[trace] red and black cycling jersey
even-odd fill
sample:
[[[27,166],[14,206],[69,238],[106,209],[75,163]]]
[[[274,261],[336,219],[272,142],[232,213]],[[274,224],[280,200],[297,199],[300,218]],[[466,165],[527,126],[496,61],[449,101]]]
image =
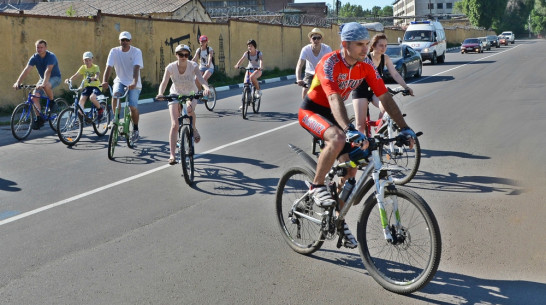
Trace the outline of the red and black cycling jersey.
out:
[[[358,62],[352,66],[347,63],[341,55],[341,51],[338,50],[327,54],[321,59],[316,68],[314,77],[312,81],[307,95],[311,101],[322,106],[330,108],[328,97],[333,94],[339,94],[344,102],[348,98],[352,90],[356,89],[365,79],[376,96],[380,96],[388,92],[382,79],[375,68],[372,61],[367,56],[363,62]]]

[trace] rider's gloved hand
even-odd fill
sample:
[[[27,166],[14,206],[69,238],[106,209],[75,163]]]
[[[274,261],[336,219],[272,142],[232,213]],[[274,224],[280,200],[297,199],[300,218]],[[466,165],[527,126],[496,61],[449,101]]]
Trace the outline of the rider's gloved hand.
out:
[[[349,157],[351,161],[357,161],[365,158],[369,156],[369,150],[367,149],[364,150],[359,147],[354,147],[349,153]]]
[[[404,138],[404,145],[410,145],[410,140],[411,138],[416,139],[417,137],[415,133],[412,129],[408,127],[404,127],[401,131],[399,135]]]
[[[347,142],[352,143],[359,145],[363,142],[367,140],[367,138],[364,134],[357,130],[355,128],[353,124],[349,124],[346,129],[345,132],[346,136],[346,140]]]

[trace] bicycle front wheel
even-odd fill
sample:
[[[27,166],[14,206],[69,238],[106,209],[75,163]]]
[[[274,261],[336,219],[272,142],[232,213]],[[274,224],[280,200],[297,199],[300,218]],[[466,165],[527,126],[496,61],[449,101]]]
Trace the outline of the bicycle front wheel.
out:
[[[420,144],[418,138],[414,138],[415,142],[412,150],[406,145],[399,147],[395,145],[385,145],[380,148],[380,153],[383,163],[388,167],[392,167],[391,174],[396,185],[403,185],[411,181],[416,174],[420,165],[421,153]],[[388,137],[387,127],[385,126],[378,132]],[[398,134],[397,130],[393,136]]]
[[[49,124],[51,128],[54,132],[58,132],[57,128],[58,124],[57,123],[59,115],[62,111],[69,108],[69,106],[67,102],[62,98],[58,98],[56,99],[55,99],[50,108],[48,112]]]
[[[109,136],[108,147],[108,158],[111,160],[115,159],[114,158],[114,153],[116,145],[117,145],[119,133],[119,128],[116,122],[111,127],[111,131]]]
[[[13,135],[17,140],[21,141],[25,139],[30,133],[32,129],[32,124],[35,119],[35,114],[32,105],[24,103],[21,103],[15,107],[11,117],[10,124],[11,131]]]
[[[293,250],[301,254],[307,255],[319,250],[324,241],[325,237],[321,227],[322,216],[323,210],[314,204],[313,200],[307,193],[309,189],[309,185],[313,180],[314,174],[311,170],[300,167],[294,167],[285,172],[278,183],[276,195],[276,210],[277,218],[283,238]]]
[[[135,139],[133,137],[134,129],[134,125],[132,121],[131,116],[128,116],[124,122],[124,124],[128,124],[126,130],[129,131],[125,134],[127,146],[132,149],[134,148]]]
[[[180,145],[179,149],[180,157],[180,161],[182,168],[183,175],[185,180],[188,185],[192,185],[194,178],[194,161],[193,142],[190,136],[190,131],[188,126],[183,126],[180,130],[179,137],[179,141]]]
[[[96,119],[93,123],[93,128],[95,132],[99,137],[103,136],[107,133],[108,129],[108,125],[110,124],[110,113],[106,102],[101,102],[100,104],[102,111],[102,115],[101,117]]]
[[[249,88],[245,88],[245,89],[243,92],[243,96],[242,113],[243,119],[246,119],[247,117],[248,111],[248,107],[251,102],[251,92]]]
[[[83,124],[82,117],[76,114],[73,108],[67,108],[60,112],[57,118],[57,133],[60,141],[66,145],[71,146],[75,145],[80,139],[82,134],[83,128]]]
[[[382,227],[381,217],[375,194],[370,195],[365,202],[357,227],[357,233],[360,252],[366,270],[381,286],[390,291],[401,294],[409,294],[422,288],[432,279],[437,270],[440,261],[441,251],[441,238],[438,224],[430,208],[423,198],[411,190],[404,188],[396,188],[385,192],[385,213],[384,217],[387,222],[387,227],[394,239],[393,241],[386,241]],[[393,208],[396,201],[398,205],[398,212]],[[397,227],[397,215],[399,215],[400,226]]]
[[[208,95],[206,100],[205,101],[205,106],[207,110],[212,111],[213,111],[214,108],[216,104],[216,99],[217,99],[216,95],[216,91],[214,87],[210,85],[209,86],[210,90],[209,91],[209,95]]]

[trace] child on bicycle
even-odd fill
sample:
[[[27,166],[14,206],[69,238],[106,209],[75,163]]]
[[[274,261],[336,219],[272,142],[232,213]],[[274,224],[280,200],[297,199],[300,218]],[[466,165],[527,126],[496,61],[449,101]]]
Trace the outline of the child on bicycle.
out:
[[[244,52],[240,59],[234,67],[239,68],[240,64],[247,58],[249,62],[246,68],[251,68],[254,70],[247,71],[245,74],[245,82],[248,76],[256,89],[255,98],[261,98],[261,92],[259,84],[258,79],[262,74],[263,67],[263,63],[262,52],[257,49],[257,44],[255,40],[251,39],[247,42],[248,51]]]
[[[83,90],[80,99],[79,104],[83,110],[86,100],[87,102],[88,97],[94,105],[98,110],[98,120],[102,119],[103,111],[97,98],[97,96],[102,95],[102,94],[99,88],[100,84],[99,76],[100,70],[99,66],[93,63],[93,55],[90,51],[86,51],[88,52],[83,53],[83,59],[84,65],[81,66],[76,73],[69,78],[65,80],[65,83],[73,82],[71,81],[80,74],[83,78]],[[82,113],[79,114],[83,115]]]
[[[195,78],[201,84],[204,89],[203,94],[208,96],[209,87],[207,82],[201,74],[197,63],[189,60],[191,53],[190,48],[186,45],[178,45],[174,51],[178,59],[167,66],[161,83],[158,90],[157,98],[161,98],[165,90],[170,79],[172,83],[169,94],[188,95],[199,90],[196,85]],[[169,164],[173,165],[177,163],[175,157],[178,129],[179,125],[178,118],[180,117],[181,107],[178,101],[173,101],[168,104],[171,121],[170,136],[169,134],[170,153]],[[187,101],[187,113],[192,117],[194,137],[195,143],[199,143],[201,138],[196,128],[196,119],[195,108],[197,104],[197,100]]]

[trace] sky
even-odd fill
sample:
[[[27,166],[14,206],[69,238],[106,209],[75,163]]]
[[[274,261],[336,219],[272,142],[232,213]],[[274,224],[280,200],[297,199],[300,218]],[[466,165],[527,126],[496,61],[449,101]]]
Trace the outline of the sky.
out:
[[[382,8],[385,6],[390,5],[395,1],[393,0],[341,0],[342,5],[349,3],[352,5],[358,5],[362,6],[363,9],[369,9],[371,10],[374,6],[378,6]],[[324,3],[329,4],[332,6],[334,2],[334,0],[295,0],[294,3],[299,3],[320,2],[326,2]]]

